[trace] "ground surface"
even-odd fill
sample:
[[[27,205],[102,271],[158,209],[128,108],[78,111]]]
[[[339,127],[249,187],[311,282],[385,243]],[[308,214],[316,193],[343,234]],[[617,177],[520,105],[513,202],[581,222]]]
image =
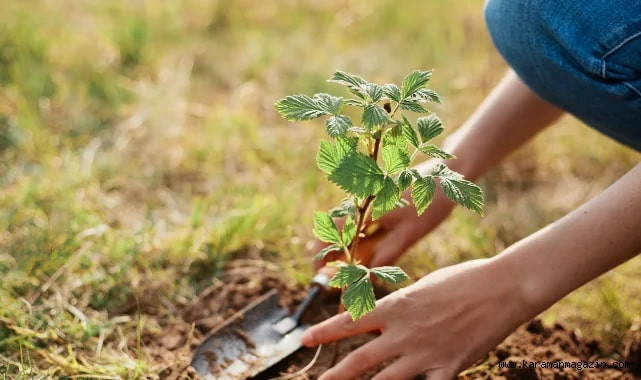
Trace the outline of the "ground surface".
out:
[[[483,0],[349,0],[283,0],[260,2],[253,0],[28,1],[0,0],[0,323],[0,378],[44,379],[68,376],[109,379],[156,379],[174,374],[184,376],[191,348],[182,341],[196,322],[191,343],[249,298],[220,293],[222,285],[268,271],[277,273],[288,288],[302,287],[312,278],[312,212],[332,208],[342,197],[315,166],[315,148],[325,135],[322,123],[287,123],[276,114],[272,103],[287,94],[342,91],[325,81],[337,68],[380,83],[398,83],[411,69],[436,69],[429,85],[441,95],[444,104],[433,107],[445,123],[445,136],[460,126],[507,69],[490,42],[482,19]],[[438,268],[471,259],[492,256],[514,242],[564,215],[608,186],[639,161],[640,156],[566,116],[479,180],[487,201],[483,219],[458,208],[445,223],[410,250],[399,263],[414,280]],[[599,340],[605,350],[625,344],[630,329],[641,323],[641,258],[636,258],[569,295],[542,316],[549,326],[559,321],[568,329]],[[214,303],[204,307],[188,306],[209,299]]]
[[[582,336],[578,330],[570,330],[561,324],[546,327],[539,318],[521,327],[475,366],[465,371],[458,378],[462,380],[485,379],[631,379],[641,376],[641,326],[635,325],[629,330],[619,346],[607,348],[597,339]],[[295,307],[305,294],[306,287],[287,285],[278,274],[270,271],[255,272],[256,267],[240,266],[220,275],[221,279],[203,292],[196,300],[184,305],[176,305],[176,317],[172,322],[160,317],[157,322],[161,330],[152,333],[144,333],[142,337],[145,354],[157,361],[159,366],[169,363],[160,373],[161,378],[176,379],[184,377],[197,377],[189,366],[192,349],[202,341],[204,335],[250,302],[272,289],[280,291],[282,305],[289,308]],[[295,372],[309,363],[315,354],[315,350],[304,348],[255,378],[255,380],[266,380],[275,378],[282,374]],[[321,321],[336,312],[338,304],[336,295],[326,295],[313,303],[304,318],[305,322],[312,323]],[[627,363],[627,368],[597,368],[595,363],[592,368],[542,368],[542,362],[598,362],[603,363]],[[326,346],[313,368],[296,379],[315,379],[330,365],[333,355],[332,346]],[[375,334],[365,334],[342,341],[339,351],[340,358],[373,338]],[[499,362],[514,363],[515,368],[500,368]],[[369,379],[378,371],[374,370],[361,378]],[[529,362],[538,362],[538,368],[528,368]],[[384,290],[380,289],[378,296],[384,296]],[[149,303],[153,305],[153,295],[150,295]],[[143,296],[141,305],[145,304]]]

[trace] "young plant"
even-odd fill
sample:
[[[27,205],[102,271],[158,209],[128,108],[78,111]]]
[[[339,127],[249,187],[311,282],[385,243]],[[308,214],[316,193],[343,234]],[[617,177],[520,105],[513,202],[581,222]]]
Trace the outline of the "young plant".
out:
[[[368,268],[355,258],[359,241],[364,235],[367,219],[376,220],[396,208],[409,205],[402,197],[404,191],[411,187],[411,197],[419,216],[429,207],[435,193],[437,177],[445,195],[451,200],[482,215],[483,197],[480,188],[442,163],[437,164],[429,175],[422,175],[410,166],[419,153],[438,159],[450,159],[455,157],[430,142],[443,132],[442,121],[425,107],[425,103],[440,102],[438,95],[426,86],[433,72],[416,70],[405,77],[400,87],[394,84],[379,85],[365,80],[358,76],[340,71],[335,72],[329,81],[345,86],[356,97],[351,99],[320,93],[310,97],[306,95],[290,95],[274,103],[279,113],[287,120],[296,121],[325,117],[325,128],[331,140],[321,141],[316,159],[318,167],[326,174],[328,179],[347,193],[340,205],[327,212],[316,211],[314,215],[314,233],[320,240],[329,244],[316,255],[315,259],[323,259],[329,252],[342,251],[347,259],[336,262],[337,272],[330,281],[330,285],[342,290],[341,301],[354,321],[375,309],[375,298],[370,278],[371,274],[388,283],[399,283],[409,278],[400,267],[387,266]],[[355,124],[351,118],[343,112],[345,106],[358,108],[361,112],[360,124]],[[431,115],[418,118],[414,126],[402,111]],[[334,218],[346,218],[340,231],[335,222]]]

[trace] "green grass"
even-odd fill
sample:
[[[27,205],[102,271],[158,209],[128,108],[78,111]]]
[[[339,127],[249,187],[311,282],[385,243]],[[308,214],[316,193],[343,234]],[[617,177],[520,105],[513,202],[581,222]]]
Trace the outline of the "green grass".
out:
[[[325,80],[336,68],[354,72],[376,82],[399,81],[404,73],[416,68],[436,68],[432,86],[445,98],[437,110],[451,132],[465,119],[503,74],[505,66],[492,47],[482,21],[482,1],[409,1],[402,4],[389,0],[372,1],[276,2],[187,0],[158,2],[98,1],[45,2],[0,0],[0,195],[0,374],[23,379],[76,375],[133,378],[158,377],[159,367],[135,338],[137,331],[155,329],[144,313],[121,316],[118,311],[149,289],[170,304],[192,299],[237,253],[246,252],[278,264],[286,275],[304,283],[310,276],[312,210],[333,206],[340,192],[324,181],[314,162],[314,148],[324,132],[322,126],[282,122],[271,104],[289,93],[311,93],[329,88]],[[415,276],[462,260],[493,255],[513,242],[552,221],[599,192],[638,161],[639,156],[567,117],[508,159],[480,182],[488,197],[487,216],[482,219],[462,210],[408,253],[400,264]],[[569,296],[545,315],[550,320],[562,320],[598,336],[614,339],[636,318],[630,310],[641,310],[641,262],[638,258]]]

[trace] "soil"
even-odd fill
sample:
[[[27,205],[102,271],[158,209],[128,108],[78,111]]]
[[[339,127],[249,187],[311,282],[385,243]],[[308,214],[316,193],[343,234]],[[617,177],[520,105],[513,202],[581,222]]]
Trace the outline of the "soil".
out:
[[[552,379],[556,380],[591,379],[630,379],[641,378],[641,324],[632,327],[618,349],[605,352],[599,341],[583,337],[559,324],[552,326],[544,326],[539,319],[535,319],[521,327],[475,366],[459,375],[459,380],[484,379]],[[142,334],[143,352],[147,357],[157,363],[161,379],[185,379],[198,377],[189,365],[193,351],[207,333],[253,300],[272,289],[280,290],[282,304],[291,310],[301,301],[307,290],[304,286],[286,283],[276,272],[232,270],[226,272],[220,277],[195,300],[187,304],[173,305],[176,317],[170,320],[159,315],[155,318],[152,312],[158,308],[140,311],[149,319],[155,319],[159,329],[145,329]],[[315,354],[315,349],[304,348],[254,379],[261,380],[271,379],[285,373],[293,373],[308,364]],[[333,315],[338,307],[338,296],[326,295],[313,302],[303,320],[308,323],[315,323]],[[581,368],[542,368],[541,362],[551,363],[555,361],[572,362],[626,362],[629,368]],[[333,347],[325,345],[315,366],[297,379],[315,379],[330,365],[333,354]],[[358,336],[341,342],[339,352],[340,358],[375,337],[371,334]],[[514,368],[500,368],[499,362],[507,363],[514,362]],[[537,369],[522,365],[538,361]],[[380,368],[364,376],[363,379],[371,378]],[[382,296],[385,291],[379,290],[377,296]]]

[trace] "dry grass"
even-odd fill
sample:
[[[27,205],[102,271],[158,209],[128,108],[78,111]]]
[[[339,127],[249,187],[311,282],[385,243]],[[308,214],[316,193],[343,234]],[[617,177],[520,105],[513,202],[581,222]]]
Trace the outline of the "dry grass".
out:
[[[314,167],[314,149],[323,128],[282,122],[271,107],[274,100],[288,93],[309,93],[326,89],[325,79],[337,68],[355,72],[373,81],[396,81],[413,68],[436,68],[433,86],[445,99],[437,110],[451,130],[461,123],[506,70],[484,31],[481,1],[413,1],[400,3],[388,0],[255,2],[251,1],[20,1],[0,0],[0,214],[0,373],[6,377],[157,378],[162,368],[149,355],[140,339],[141,333],[159,334],[151,317],[135,305],[141,295],[152,291],[160,301],[153,318],[171,318],[173,305],[188,302],[238,253],[276,263],[289,276],[303,282],[309,278],[310,211],[331,206],[339,196]],[[494,170],[481,183],[488,196],[487,215],[483,220],[461,210],[408,254],[401,264],[417,276],[444,265],[492,254],[572,209],[607,186],[639,160],[639,156],[567,117]],[[559,317],[587,331],[613,339],[628,326],[641,306],[640,262],[638,258],[567,297],[545,315],[550,319]]]

